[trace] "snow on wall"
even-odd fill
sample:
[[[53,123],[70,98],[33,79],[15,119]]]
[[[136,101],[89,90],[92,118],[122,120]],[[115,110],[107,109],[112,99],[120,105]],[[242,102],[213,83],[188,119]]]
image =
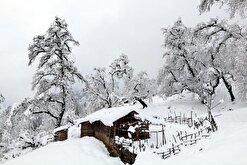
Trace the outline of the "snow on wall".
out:
[[[80,138],[81,134],[81,126],[79,125],[75,125],[71,126],[68,130],[68,138]]]

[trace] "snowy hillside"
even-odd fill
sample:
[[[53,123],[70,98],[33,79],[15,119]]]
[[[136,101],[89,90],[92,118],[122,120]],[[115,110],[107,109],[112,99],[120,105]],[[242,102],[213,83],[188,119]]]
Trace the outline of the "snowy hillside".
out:
[[[62,142],[57,142],[36,150],[21,157],[17,158],[5,163],[7,165],[34,165],[79,165],[83,164],[94,165],[119,165],[124,164],[117,158],[113,158],[109,156],[106,149],[102,143],[95,139],[90,137],[86,137],[81,139],[70,139],[66,141]]]
[[[247,151],[247,144],[246,140],[247,136],[247,107],[245,108],[234,109],[234,111],[222,111],[220,116],[216,117],[219,127],[218,131],[214,133],[208,138],[198,142],[196,145],[189,147],[184,147],[182,152],[177,155],[164,160],[167,164],[172,165],[184,164],[185,165],[243,165],[247,164],[247,159],[246,155]],[[151,152],[144,152],[139,154],[135,163],[135,165],[140,165],[161,164],[162,161],[159,156],[156,155]]]
[[[247,136],[247,108],[246,104],[238,103],[223,103],[215,108],[213,111],[218,127],[218,131],[210,134],[208,138],[203,138],[195,144],[181,147],[181,151],[176,155],[172,155],[166,159],[161,159],[161,156],[156,154],[157,150],[150,148],[146,148],[145,151],[139,152],[134,165],[140,165],[163,164],[175,165],[179,164],[190,165],[247,165],[247,159],[246,155],[247,151],[247,144],[246,140]],[[114,158],[110,157],[108,152],[103,143],[91,137],[85,137],[83,138],[74,138],[61,142],[55,142],[18,158],[8,161],[3,165],[40,165],[79,165],[83,164],[92,165],[116,165],[123,164],[119,158]],[[199,116],[202,116],[206,114],[206,107],[194,99],[194,95],[186,93],[188,94],[176,95],[166,100],[165,101],[159,98],[154,98],[153,103],[151,103],[147,109],[140,109],[141,105],[129,106],[127,107],[140,113],[140,117],[148,119],[154,122],[165,122],[158,118],[164,118],[170,113],[181,113],[190,115],[191,111]],[[185,130],[188,132],[194,131],[189,126],[170,123],[165,123],[166,127],[165,128],[166,138],[172,140],[172,135],[178,130]],[[166,148],[166,146],[159,148],[159,151]],[[111,110],[117,110],[118,108]],[[121,108],[126,109],[126,107]]]

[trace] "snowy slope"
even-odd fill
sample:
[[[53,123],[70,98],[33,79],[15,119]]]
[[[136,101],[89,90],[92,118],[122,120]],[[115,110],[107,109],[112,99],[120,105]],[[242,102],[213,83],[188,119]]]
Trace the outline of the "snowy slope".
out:
[[[217,124],[219,125],[219,130],[211,135],[208,139],[205,139],[196,144],[195,146],[182,148],[182,152],[179,154],[165,160],[161,160],[159,156],[150,152],[144,152],[139,154],[135,163],[135,165],[141,165],[160,164],[163,162],[170,165],[176,165],[180,164],[187,165],[246,165],[247,163],[247,112],[247,108],[237,108],[232,111],[222,111],[220,116],[216,117]]]
[[[57,142],[50,144],[45,147],[43,147],[25,155],[9,161],[3,165],[80,165],[84,164],[91,165],[123,165],[119,158],[113,158],[109,156],[108,152],[103,144],[97,140],[89,137],[78,139],[71,139],[61,142]]]
[[[213,109],[213,114],[219,127],[218,131],[211,134],[211,136],[205,139],[200,140],[197,144],[190,146],[183,146],[180,153],[176,156],[172,155],[171,157],[164,160],[159,156],[153,153],[153,150],[148,149],[144,152],[139,153],[134,165],[143,165],[162,164],[177,165],[181,164],[186,165],[247,165],[247,103],[236,103],[234,104],[226,102]],[[72,165],[80,165],[84,164],[91,165],[116,165],[123,164],[119,158],[115,158],[109,157],[109,154],[103,144],[94,138],[85,137],[80,139],[74,138],[61,142],[55,142],[18,158],[12,160],[5,163],[5,165]],[[165,100],[165,101],[159,98],[154,99],[147,109],[141,109],[141,105],[129,106],[114,109],[112,110],[123,109],[121,110],[127,109],[126,112],[130,110],[130,109],[139,112],[141,117],[154,120],[153,116],[160,117],[166,117],[170,113],[186,113],[189,115],[191,111],[195,112],[199,115],[205,115],[207,111],[207,108],[194,99],[194,94],[185,93],[184,94],[171,97]],[[186,129],[187,127],[169,123],[170,124],[166,124],[166,131],[173,133],[174,129]],[[217,101],[212,104],[217,104]],[[228,109],[234,109],[231,111]]]

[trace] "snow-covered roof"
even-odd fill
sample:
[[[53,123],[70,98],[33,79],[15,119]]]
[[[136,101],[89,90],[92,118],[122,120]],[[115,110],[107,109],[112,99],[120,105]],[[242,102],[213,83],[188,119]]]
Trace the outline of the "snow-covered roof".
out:
[[[96,121],[101,121],[104,125],[109,126],[113,126],[113,122],[114,122],[122,117],[123,117],[133,111],[136,111],[132,109],[134,108],[129,106],[125,106],[123,107],[118,107],[114,108],[102,109],[91,114],[83,118],[76,120],[76,123],[79,124],[83,122],[90,121],[88,122],[92,123]]]
[[[53,130],[53,133],[55,133],[59,131],[64,130],[69,128],[69,125],[64,125],[62,126],[61,126]]]

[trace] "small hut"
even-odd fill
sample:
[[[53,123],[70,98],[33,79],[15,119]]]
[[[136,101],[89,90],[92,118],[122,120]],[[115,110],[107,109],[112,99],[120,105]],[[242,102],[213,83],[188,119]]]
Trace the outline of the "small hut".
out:
[[[67,139],[68,137],[68,130],[69,126],[67,125],[59,127],[53,130],[55,131],[53,131],[54,137],[54,141],[63,141]]]
[[[77,123],[81,125],[81,137],[88,136],[92,136],[103,142],[107,148],[111,156],[120,157],[123,162],[133,164],[136,156],[137,155],[125,149],[119,144],[115,143],[115,137],[123,137],[128,139],[137,140],[141,140],[149,138],[148,123],[144,122],[138,117],[138,113],[134,110],[128,109],[125,107],[120,107],[118,108],[114,108],[104,109],[100,110],[81,119],[77,120]]]
[[[117,136],[119,137],[130,138],[136,140],[140,140],[149,138],[148,128],[148,123],[144,122],[138,117],[138,113],[136,111],[127,109],[123,109],[123,107],[119,107],[121,108],[107,109],[103,109],[96,112],[87,116],[84,118],[77,120],[77,124],[81,124],[81,137],[86,136],[94,136],[97,134],[103,134],[107,135],[108,138],[113,138]],[[129,129],[132,128],[132,130]]]
[[[148,139],[149,137],[149,133],[148,131],[149,127],[148,123],[141,120],[136,111],[132,110],[128,107],[119,107],[115,108],[102,109],[76,121],[75,120],[76,125],[81,126],[80,130],[80,137],[91,136],[96,138],[104,143],[110,154],[110,156],[116,157],[120,157],[121,160],[126,163],[133,164],[135,160],[136,154],[131,152],[123,146],[124,145],[115,140],[121,138],[130,139],[133,141]],[[69,126],[67,125],[58,128],[54,130],[54,141],[62,141],[68,139],[68,132]]]

